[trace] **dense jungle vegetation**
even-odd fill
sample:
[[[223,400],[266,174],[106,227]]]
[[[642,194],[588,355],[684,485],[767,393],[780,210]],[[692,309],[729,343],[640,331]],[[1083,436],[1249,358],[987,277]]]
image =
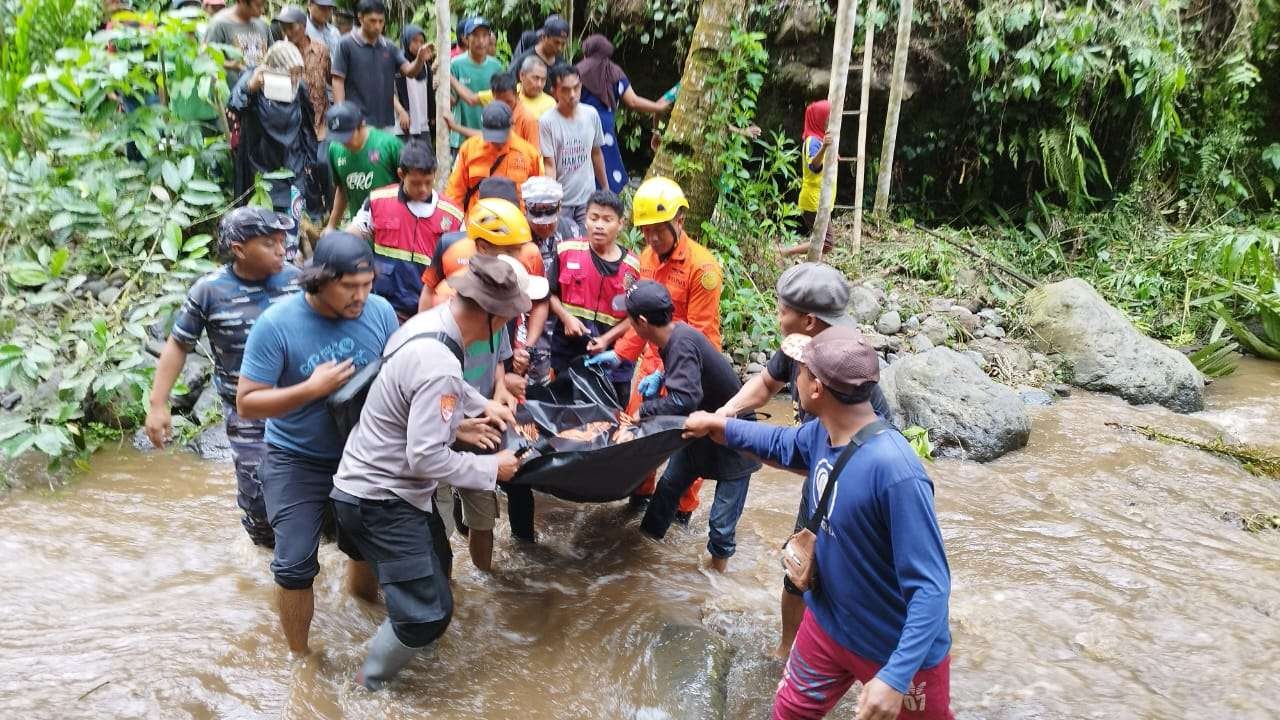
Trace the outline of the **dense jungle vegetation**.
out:
[[[1275,288],[1280,226],[1275,206],[1280,177],[1280,7],[1278,0],[946,1],[916,7],[908,78],[912,91],[903,106],[889,215],[871,221],[861,258],[840,246],[829,259],[854,274],[886,269],[943,294],[953,289],[955,270],[971,261],[956,248],[962,242],[1037,279],[1084,276],[1150,334],[1178,345],[1210,345],[1226,371],[1236,342],[1249,352],[1280,361],[1280,297]],[[190,118],[192,106],[224,104],[223,48],[198,46],[199,10],[167,13],[168,2],[135,2],[140,22],[149,28],[102,31],[98,0],[0,1],[0,392],[0,453],[12,459],[36,450],[62,468],[141,421],[154,360],[145,347],[159,337],[190,281],[213,266],[211,228],[228,204],[228,145],[217,129]],[[771,290],[781,264],[772,248],[798,237],[799,119],[808,98],[786,82],[780,65],[803,48],[821,48],[810,67],[830,67],[831,6],[814,0],[750,1],[732,38],[720,48],[705,147],[676,170],[716,177],[720,200],[700,234],[724,261],[730,284],[722,307],[727,349],[740,359],[774,342]],[[551,12],[573,13],[575,38],[599,31],[611,37],[640,94],[655,98],[677,81],[698,16],[741,6],[728,0],[580,0],[572,7],[556,1],[468,0],[453,4],[454,13],[484,13],[499,28],[532,28]],[[897,2],[889,2],[875,13],[877,74],[891,63]],[[648,157],[648,120],[624,113],[620,128],[638,175]],[[388,35],[410,19],[432,28],[431,4],[393,2]],[[878,158],[884,96],[877,85],[868,155]],[[990,273],[988,292],[1011,303],[1018,290]],[[166,100],[121,113],[120,100],[156,96]],[[755,141],[727,130],[756,122],[765,130]],[[500,56],[518,39],[510,32],[498,41]],[[841,201],[851,195],[852,177],[841,175]],[[877,173],[868,167],[868,206]]]

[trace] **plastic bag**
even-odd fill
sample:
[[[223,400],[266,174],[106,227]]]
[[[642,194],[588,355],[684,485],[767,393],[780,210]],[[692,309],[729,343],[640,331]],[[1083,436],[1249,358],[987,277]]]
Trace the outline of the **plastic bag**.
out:
[[[585,366],[586,356],[576,359],[548,385],[529,386],[525,394],[528,400],[559,405],[590,404],[617,410],[623,407],[602,367],[596,366],[591,367]]]

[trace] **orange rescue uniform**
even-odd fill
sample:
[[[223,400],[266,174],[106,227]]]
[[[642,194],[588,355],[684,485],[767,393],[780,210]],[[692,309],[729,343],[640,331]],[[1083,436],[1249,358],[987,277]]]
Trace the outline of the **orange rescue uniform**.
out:
[[[470,258],[477,254],[475,241],[465,237],[445,246],[439,247],[432,262],[422,274],[423,285],[432,290],[432,306],[438,305],[455,295],[447,279],[467,270]],[[535,243],[529,242],[519,246],[517,258],[532,276],[545,276],[545,270],[540,251]]]
[[[469,213],[474,202],[479,198],[478,186],[486,177],[501,176],[511,179],[516,184],[517,192],[525,180],[543,173],[543,162],[540,151],[513,132],[509,136],[506,144],[499,146],[486,142],[479,136],[468,138],[459,149],[457,158],[444,193],[453,203]],[[470,198],[466,197],[470,189]]]
[[[723,284],[723,274],[717,259],[708,249],[691,239],[682,231],[670,255],[664,262],[649,246],[644,249],[640,258],[640,278],[659,282],[666,287],[673,300],[673,319],[685,322],[703,334],[718,350],[722,349],[721,342],[719,305]],[[638,360],[635,379],[643,378],[662,368],[662,361],[657,349],[643,340],[631,329],[612,348],[619,357],[632,361]],[[698,507],[698,492],[702,484],[699,478],[680,499],[679,512],[691,512]],[[633,381],[632,392],[627,410],[632,416],[638,412],[642,400]],[[651,475],[635,493],[641,496],[652,495],[656,488],[656,476]]]

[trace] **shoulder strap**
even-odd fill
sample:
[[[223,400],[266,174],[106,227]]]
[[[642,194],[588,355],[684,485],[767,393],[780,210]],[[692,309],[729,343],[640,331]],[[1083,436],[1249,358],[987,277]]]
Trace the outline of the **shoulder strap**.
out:
[[[433,339],[444,345],[456,357],[460,364],[465,365],[463,351],[460,345],[451,337],[443,332],[432,331],[417,334],[411,337],[390,353],[384,357],[384,362],[388,361],[397,353],[406,346],[416,340],[423,338]]]
[[[473,185],[467,189],[463,202],[463,208],[469,206],[472,196],[478,191],[480,183],[485,179],[493,176],[499,166],[507,158],[507,153],[499,154],[491,167],[486,178],[482,178]]]
[[[828,477],[828,481],[824,489],[818,505],[808,522],[807,527],[810,531],[816,533],[827,513],[832,491],[841,472],[855,453],[870,439],[888,429],[884,423],[878,419],[860,429],[838,457]]]

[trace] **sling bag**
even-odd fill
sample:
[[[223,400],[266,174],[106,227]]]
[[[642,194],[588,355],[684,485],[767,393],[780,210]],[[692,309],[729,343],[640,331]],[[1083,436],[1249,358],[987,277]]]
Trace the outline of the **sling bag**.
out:
[[[341,388],[328,397],[326,403],[330,414],[344,442],[357,423],[369,392],[382,367],[397,353],[412,342],[421,338],[434,339],[442,344],[465,366],[462,349],[453,338],[442,332],[423,332],[411,337],[390,353],[379,357],[365,366],[351,377]]]
[[[888,429],[882,421],[876,420],[859,430],[838,457],[829,475],[818,505],[804,527],[790,536],[783,546],[781,562],[786,575],[793,585],[802,592],[807,591],[817,584],[816,542],[818,530],[827,514],[832,493],[840,474],[854,454],[866,441]]]

